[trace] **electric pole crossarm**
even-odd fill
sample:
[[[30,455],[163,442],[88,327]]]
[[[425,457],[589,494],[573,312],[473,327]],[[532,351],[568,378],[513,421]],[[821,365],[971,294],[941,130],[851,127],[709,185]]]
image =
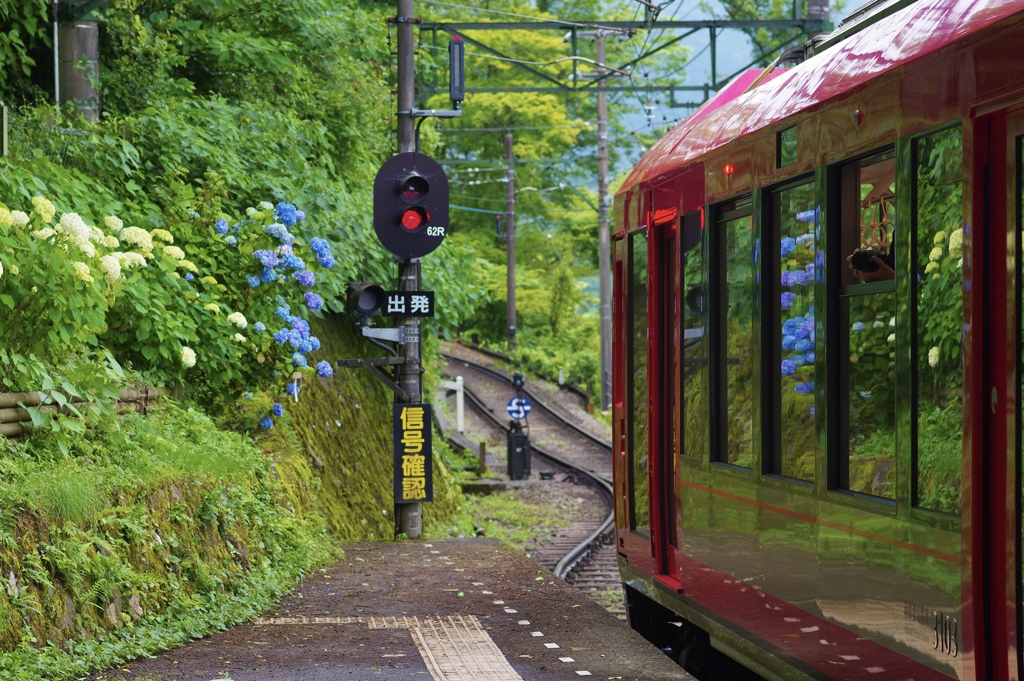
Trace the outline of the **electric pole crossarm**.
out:
[[[365,367],[387,387],[394,392],[399,399],[406,402],[412,401],[412,398],[403,388],[396,384],[392,377],[383,371],[380,367],[382,365],[402,365],[408,363],[405,358],[399,357],[388,357],[386,358],[364,359],[353,359],[336,361],[337,366],[345,368]]]
[[[467,36],[455,30],[450,30],[447,25],[441,25],[438,27],[454,35],[458,34],[464,41],[482,49],[496,56],[511,62],[516,62],[516,66],[525,70],[541,78],[554,83],[562,90],[568,89],[568,86],[563,85],[558,79],[529,66],[521,63],[509,56],[477,40]],[[467,92],[471,92],[474,90],[468,89]]]

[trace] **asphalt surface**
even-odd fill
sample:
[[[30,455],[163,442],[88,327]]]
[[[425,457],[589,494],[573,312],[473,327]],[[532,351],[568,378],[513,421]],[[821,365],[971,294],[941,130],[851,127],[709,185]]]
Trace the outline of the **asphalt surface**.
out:
[[[656,681],[689,680],[693,678],[610,613],[520,553],[492,538],[348,544],[344,561],[310,575],[279,607],[258,619],[163,654],[99,674],[89,679],[240,681],[275,679],[322,681],[337,679],[425,680],[434,679],[522,679],[526,681],[582,678]],[[464,650],[483,651],[483,662]]]

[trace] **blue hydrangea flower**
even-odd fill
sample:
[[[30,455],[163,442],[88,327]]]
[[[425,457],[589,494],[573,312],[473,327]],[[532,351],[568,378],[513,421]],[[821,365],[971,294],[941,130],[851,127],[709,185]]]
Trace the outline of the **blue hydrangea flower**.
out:
[[[262,271],[260,275],[260,280],[266,283],[270,283],[275,281],[277,277],[275,270],[271,267],[265,267]]]
[[[804,359],[805,363],[813,365],[815,362],[815,354],[812,350],[812,352],[808,352],[804,355]]]
[[[311,343],[312,351],[316,351],[321,348],[321,344],[318,338],[314,337],[315,336],[310,336],[308,340]]]
[[[796,298],[796,294],[791,292],[783,292],[781,295],[781,307],[784,309],[789,309]]]
[[[216,221],[215,226],[216,231],[220,234],[227,234],[228,230],[228,223],[226,219],[221,218]]]
[[[298,349],[301,344],[303,340],[303,335],[298,331],[294,329],[289,331],[288,340],[292,347]]]
[[[290,310],[290,306],[286,304],[282,304],[277,307],[275,311],[275,315],[283,320],[288,321],[291,314]]]
[[[303,270],[295,273],[293,276],[302,286],[309,287],[313,286],[316,282],[314,274],[308,270]]]
[[[806,352],[813,349],[813,345],[812,341],[806,339],[802,339],[797,341],[795,345],[794,349],[800,352]]]
[[[309,323],[300,317],[292,316],[288,320],[292,327],[300,333],[302,338],[308,338],[310,333]]]
[[[306,216],[303,210],[296,210],[296,220],[300,222],[304,220]]]
[[[246,276],[248,283],[251,288],[256,288],[260,285],[261,281],[259,277],[251,275]]]
[[[319,376],[324,377],[328,377],[333,375],[333,370],[329,362],[325,361],[321,361],[316,364],[316,370]]]
[[[300,386],[295,382],[286,384],[286,392],[291,396],[297,396],[300,391]]]
[[[189,272],[187,272],[184,277],[186,281],[193,281],[194,277],[193,273]]]
[[[274,415],[274,416],[281,417],[283,414],[283,408],[282,404],[278,403],[274,403],[272,410]]]
[[[313,237],[310,241],[309,246],[310,250],[319,256],[325,253],[330,253],[330,247],[328,242],[324,239],[320,237]]]
[[[318,261],[321,266],[328,269],[332,268],[335,264],[335,258],[329,253],[325,253],[327,254],[318,255]]]
[[[292,357],[292,362],[293,366],[299,368],[308,366],[307,361],[305,356],[298,352],[295,352]]]
[[[286,268],[296,270],[301,270],[305,268],[304,262],[298,257],[294,255],[286,255],[283,260],[283,266]]]
[[[275,212],[282,223],[290,227],[294,225],[298,221],[297,210],[295,206],[282,201],[275,206]]]
[[[801,393],[808,394],[814,392],[814,384],[815,383],[811,382],[797,384],[794,388],[796,392]]]
[[[784,335],[782,341],[782,349],[786,351],[794,350],[797,341],[795,337],[791,335]]]
[[[291,243],[283,243],[276,249],[276,253],[280,256],[285,256],[293,254],[293,247]]]
[[[225,239],[225,243],[231,247],[235,247],[237,244],[237,239],[233,236],[227,236]]]
[[[281,329],[273,334],[273,340],[279,344],[282,344],[288,341],[291,330],[289,329]]]
[[[297,347],[298,351],[302,353],[308,353],[313,351],[312,343],[307,339],[303,339],[299,341]]]
[[[852,326],[852,330],[855,331],[863,331],[865,327],[865,325],[860,321],[856,321]]]
[[[273,424],[273,420],[269,417],[265,417],[260,420],[259,424],[262,428],[267,429],[272,428]]]
[[[285,225],[279,223],[275,223],[266,227],[264,231],[268,234],[278,239],[283,242],[289,242],[293,240]]]
[[[307,307],[312,310],[322,309],[323,304],[323,299],[319,294],[308,292],[304,294]]]
[[[258,332],[262,332],[266,330],[266,326],[261,322],[256,322],[253,327],[254,331]]]
[[[279,265],[279,257],[272,251],[264,249],[254,251],[253,257],[260,261],[261,264],[265,267],[274,267]]]
[[[793,252],[796,248],[796,240],[790,237],[786,237],[781,240],[781,257],[784,258]]]
[[[789,359],[784,359],[781,364],[781,372],[783,376],[791,376],[795,374],[797,366],[793,361]]]

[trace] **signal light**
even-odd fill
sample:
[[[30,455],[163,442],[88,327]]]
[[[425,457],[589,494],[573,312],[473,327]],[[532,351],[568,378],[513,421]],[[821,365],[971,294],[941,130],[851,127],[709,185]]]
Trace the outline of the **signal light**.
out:
[[[357,282],[348,284],[347,297],[347,309],[360,318],[373,315],[384,305],[386,296],[382,287],[376,283],[366,282]]]
[[[403,152],[386,161],[378,172],[374,184],[374,229],[382,245],[399,258],[419,258],[436,249],[446,237],[449,209],[449,188],[448,181],[441,166],[428,156],[415,152]]]

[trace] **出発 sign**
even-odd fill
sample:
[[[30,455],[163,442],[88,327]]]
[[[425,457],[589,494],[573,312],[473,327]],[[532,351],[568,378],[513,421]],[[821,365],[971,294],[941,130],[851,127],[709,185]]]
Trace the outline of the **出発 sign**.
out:
[[[393,408],[394,464],[394,491],[396,503],[432,502],[431,429],[431,407],[427,404],[395,404]]]

